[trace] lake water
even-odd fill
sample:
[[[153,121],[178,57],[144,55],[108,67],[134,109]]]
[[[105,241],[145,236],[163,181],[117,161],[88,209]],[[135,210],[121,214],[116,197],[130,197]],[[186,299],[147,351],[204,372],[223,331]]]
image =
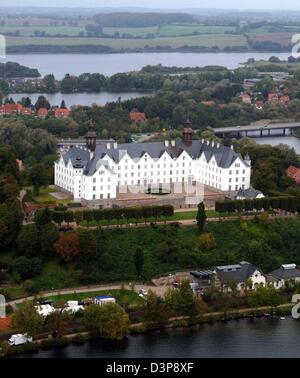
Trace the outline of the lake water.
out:
[[[41,93],[29,94],[23,93],[11,94],[7,97],[13,98],[15,102],[20,100],[24,97],[30,97],[33,104],[37,101],[38,97],[42,95],[46,97],[49,101],[51,105],[60,105],[61,101],[65,99],[66,106],[69,107],[76,105],[89,106],[95,103],[99,105],[104,105],[109,102],[117,101],[120,96],[122,100],[125,100],[145,96],[149,96],[149,93],[138,93],[134,92],[126,93],[118,93],[103,92],[99,93],[82,93],[64,94],[60,93],[50,94],[39,94]]]
[[[18,356],[24,358],[49,358],[53,357],[70,358],[109,358],[160,358],[228,358],[233,357],[237,358],[248,357],[266,358],[270,357],[277,358],[300,357],[300,322],[291,318],[284,320],[277,318],[259,318],[261,319],[232,321],[225,323],[208,324],[197,327],[154,332],[142,335],[130,336],[123,342],[111,342],[103,340],[94,340],[79,346],[71,345],[63,349],[46,350],[32,355]]]
[[[240,64],[245,62],[250,58],[255,58],[256,60],[265,59],[269,59],[270,56],[275,55],[281,59],[285,59],[292,54],[286,53],[260,53],[250,52],[248,53],[135,53],[113,54],[23,54],[9,55],[4,59],[0,59],[0,62],[14,61],[26,66],[38,69],[42,76],[53,73],[57,79],[62,79],[66,73],[77,75],[84,73],[101,73],[108,76],[121,72],[127,72],[135,70],[139,70],[146,65],[154,65],[161,64],[167,66],[176,66],[181,67],[190,66],[195,67],[197,66],[202,67],[208,65],[220,65],[225,66],[231,69],[237,68]]]
[[[280,144],[285,144],[290,146],[290,147],[295,149],[296,153],[300,155],[300,139],[292,136],[288,136],[284,137],[280,136],[282,137],[271,137],[255,138],[256,142],[259,144],[268,144],[274,146],[276,146]]]

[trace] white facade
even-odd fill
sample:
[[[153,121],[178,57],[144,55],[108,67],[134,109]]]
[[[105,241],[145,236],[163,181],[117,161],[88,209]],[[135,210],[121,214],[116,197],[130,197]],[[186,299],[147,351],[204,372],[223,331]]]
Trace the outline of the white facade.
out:
[[[193,146],[186,146],[180,141],[167,141],[163,142],[126,145],[111,144],[104,146],[98,146],[95,153],[91,153],[85,148],[73,147],[55,163],[55,185],[73,194],[75,200],[91,200],[112,199],[116,198],[118,190],[123,187],[133,186],[146,188],[150,185],[155,186],[166,184],[197,182],[225,192],[250,188],[251,162],[243,160],[241,156],[228,147],[202,140],[203,141],[193,141]],[[224,154],[228,157],[225,165],[221,158]],[[75,157],[82,157],[77,165]]]

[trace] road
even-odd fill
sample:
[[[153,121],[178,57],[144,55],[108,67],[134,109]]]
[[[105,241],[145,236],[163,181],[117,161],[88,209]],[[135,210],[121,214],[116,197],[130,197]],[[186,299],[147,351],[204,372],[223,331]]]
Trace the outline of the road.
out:
[[[122,284],[117,284],[109,285],[108,284],[104,285],[90,286],[71,288],[58,290],[43,292],[39,293],[38,297],[44,298],[66,294],[70,294],[85,293],[101,291],[119,290]],[[151,290],[150,289],[158,295],[163,296],[167,290],[168,286],[152,286],[148,285],[134,284],[134,288],[137,293],[141,289],[147,290]],[[11,306],[15,309],[17,305],[22,303],[26,300],[33,300],[36,298],[33,296],[27,297],[11,301],[10,300],[7,304]],[[131,287],[128,282],[127,284],[124,284],[124,288],[131,291]]]

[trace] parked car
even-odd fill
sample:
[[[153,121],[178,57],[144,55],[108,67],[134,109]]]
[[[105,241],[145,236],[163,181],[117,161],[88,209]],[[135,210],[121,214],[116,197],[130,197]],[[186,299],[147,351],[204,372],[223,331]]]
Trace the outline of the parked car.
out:
[[[12,335],[8,341],[8,344],[11,346],[15,346],[27,344],[32,342],[32,337],[31,337],[26,334],[14,334],[16,335]]]
[[[147,290],[143,289],[140,289],[139,292],[140,295],[147,296],[148,294]]]

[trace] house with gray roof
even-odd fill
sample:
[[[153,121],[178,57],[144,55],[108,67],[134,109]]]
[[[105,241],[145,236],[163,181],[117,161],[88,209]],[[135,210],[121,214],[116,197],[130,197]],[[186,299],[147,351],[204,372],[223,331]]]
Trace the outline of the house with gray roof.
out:
[[[268,283],[273,286],[277,289],[284,287],[286,283],[291,282],[300,282],[300,270],[298,269],[296,264],[282,264],[281,267],[273,271],[267,275],[266,276],[267,283]]]
[[[252,264],[245,261],[243,261],[238,264],[234,265],[221,266],[217,266],[215,269],[213,279],[213,286],[218,288],[224,292],[229,292],[233,290],[233,288],[239,291],[244,291],[245,289],[254,290],[259,286],[266,286],[266,279],[264,275],[261,270]]]
[[[73,195],[75,200],[96,201],[116,198],[118,192],[122,191],[140,188],[143,192],[150,186],[155,188],[164,185],[194,185],[198,183],[215,189],[222,192],[236,191],[241,188],[245,190],[250,188],[251,162],[249,157],[244,158],[231,147],[224,146],[213,141],[191,139],[194,131],[189,127],[184,127],[183,132],[183,138],[169,141],[119,144],[115,143],[97,144],[96,139],[96,133],[90,129],[86,136],[86,146],[71,146],[67,152],[63,153],[55,164],[55,185]]]

